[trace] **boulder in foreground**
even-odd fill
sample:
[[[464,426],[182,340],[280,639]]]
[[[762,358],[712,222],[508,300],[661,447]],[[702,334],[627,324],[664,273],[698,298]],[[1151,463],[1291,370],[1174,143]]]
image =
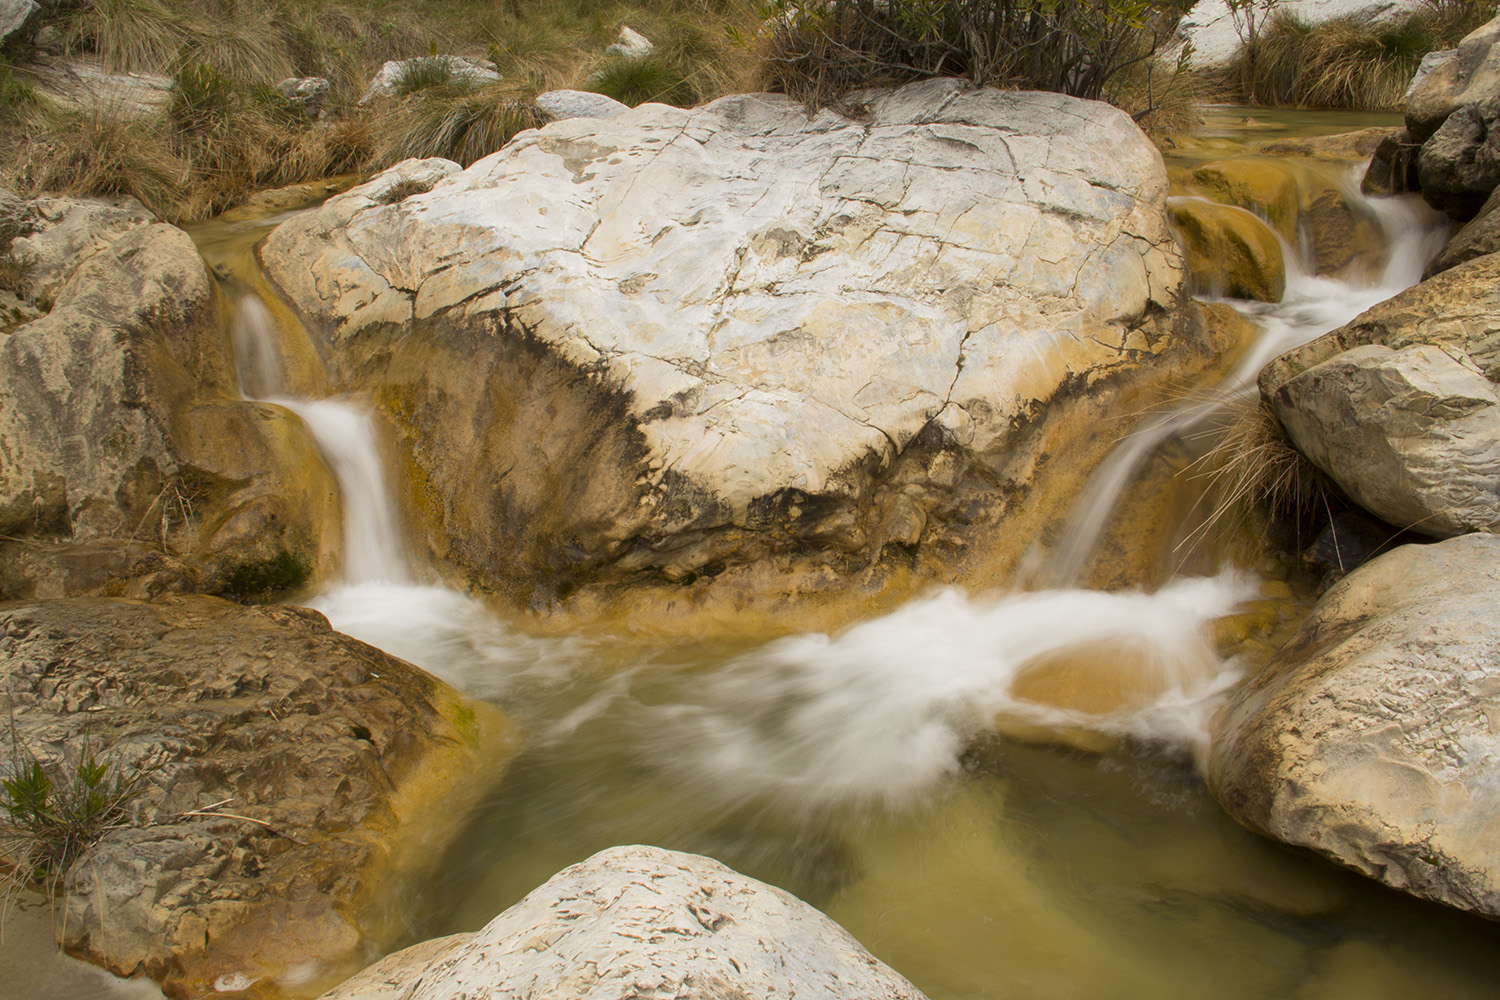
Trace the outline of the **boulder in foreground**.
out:
[[[1500,917],[1500,736],[1494,718],[1500,699],[1500,623],[1493,612],[1500,599],[1500,537],[1472,534],[1429,545],[1405,545],[1359,568],[1329,591],[1289,643],[1223,707],[1213,722],[1207,780],[1215,797],[1237,821],[1267,836],[1310,849],[1400,890],[1494,918]]]
[[[248,1000],[275,995],[278,979],[337,975],[385,944],[392,932],[384,916],[409,880],[421,877],[510,750],[513,734],[502,717],[407,663],[334,631],[316,611],[286,606],[247,608],[211,597],[176,597],[154,603],[99,598],[0,605],[0,705],[14,721],[16,738],[40,759],[73,762],[84,744],[128,774],[140,774],[130,822],[109,832],[79,858],[65,892],[65,947],[121,975],[148,974],[177,999],[213,996],[230,983]]]
[[[926,1000],[914,986],[878,960],[828,917],[786,892],[741,875],[708,858],[643,846],[611,848],[560,872],[467,940],[430,942],[382,962],[325,995],[323,1000],[506,1000],[635,997],[672,997],[684,1000],[815,997],[824,1000]]]

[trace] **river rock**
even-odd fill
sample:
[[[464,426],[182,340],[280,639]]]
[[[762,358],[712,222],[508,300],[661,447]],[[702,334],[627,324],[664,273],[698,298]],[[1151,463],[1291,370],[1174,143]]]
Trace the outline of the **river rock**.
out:
[[[628,106],[603,94],[572,90],[555,90],[540,94],[534,100],[535,107],[549,120],[561,120],[573,118],[613,118],[630,110]]]
[[[1398,350],[1374,344],[1350,349],[1289,379],[1271,399],[1290,440],[1353,500],[1388,523],[1439,538],[1500,527],[1500,400],[1489,380],[1436,347],[1415,344]]]
[[[5,43],[14,35],[24,30],[41,12],[41,7],[33,0],[0,0],[0,44]]]
[[[1261,218],[1244,209],[1197,198],[1174,198],[1169,206],[1169,217],[1184,252],[1184,257],[1196,293],[1279,303],[1286,289],[1286,267],[1278,237]]]
[[[1421,145],[1412,141],[1410,135],[1404,128],[1393,135],[1381,141],[1374,152],[1361,184],[1362,189],[1367,195],[1388,196],[1418,191],[1420,187],[1417,166]]]
[[[627,26],[621,25],[616,42],[606,48],[605,53],[606,57],[617,57],[631,59],[640,59],[650,55],[655,51],[655,45],[642,34]]]
[[[1157,152],[1122,112],[1059,95],[998,92],[943,79],[861,96],[870,116],[858,122],[772,95],[733,96],[692,111],[651,104],[608,119],[563,120],[524,134],[460,174],[452,164],[409,163],[275,230],[260,251],[269,276],[325,343],[346,385],[372,387],[398,433],[398,463],[434,550],[489,581],[515,580],[551,600],[580,582],[652,578],[690,585],[753,564],[759,585],[787,595],[810,559],[832,587],[852,579],[886,552],[885,523],[914,523],[895,507],[915,503],[924,517],[916,542],[903,527],[891,557],[924,559],[949,576],[981,529],[1017,515],[1022,493],[1033,511],[1049,476],[1083,468],[1106,444],[1098,423],[1065,427],[1049,419],[1069,398],[1091,408],[1182,363],[1203,364],[1195,333],[1168,331],[1182,283],[1182,262],[1165,224],[1166,175]]]
[[[440,64],[447,71],[451,85],[475,87],[498,82],[501,78],[491,63],[453,55],[437,55],[385,62],[370,81],[358,102],[363,105],[380,98],[387,98],[396,94],[407,75],[431,65]]]
[[[1435,134],[1452,113],[1461,107],[1479,103],[1500,95],[1500,16],[1465,36],[1452,57],[1433,66],[1426,77],[1418,81],[1408,96],[1405,113],[1406,126],[1414,142],[1422,143]]]
[[[1212,794],[1241,823],[1270,837],[1317,852],[1400,890],[1494,918],[1500,916],[1500,744],[1494,719],[1500,696],[1500,621],[1493,612],[1500,595],[1500,537],[1474,533],[1431,545],[1405,545],[1365,565],[1332,588],[1269,665],[1236,693],[1214,719],[1206,776]]]
[[[67,920],[59,925],[68,949],[120,974],[146,973],[177,998],[211,997],[231,987],[247,999],[278,995],[275,984],[342,976],[395,933],[382,916],[413,880],[424,876],[463,816],[513,751],[513,735],[504,719],[406,662],[331,630],[317,612],[288,606],[248,608],[215,598],[192,596],[153,602],[83,599],[0,605],[0,695],[19,742],[44,761],[74,762],[85,745],[124,774],[140,774],[128,823],[110,830],[81,856],[64,891]]]
[[[818,997],[833,1000],[924,1000],[917,988],[875,958],[833,921],[791,894],[739,874],[709,858],[646,846],[614,847],[561,871],[459,946],[444,949],[435,960],[418,955],[397,970],[388,966],[367,980],[363,975],[324,997],[372,1000],[383,983],[401,982],[405,989],[388,995],[406,1000],[478,1000],[647,996],[668,996],[686,1000],[715,1000],[732,997]]]
[[[35,81],[39,92],[66,108],[123,119],[147,118],[165,111],[170,103],[173,85],[170,78],[154,74],[109,72],[97,60],[72,55],[54,56],[39,53],[35,61],[27,64],[26,72]]]
[[[1304,264],[1315,274],[1354,278],[1371,277],[1384,253],[1384,237],[1377,219],[1346,191],[1346,171],[1342,165],[1305,158],[1298,161],[1263,155],[1249,155],[1207,162],[1193,170],[1185,182],[1184,189],[1222,203],[1241,207],[1265,219],[1290,248],[1305,248],[1310,257]]]
[[[1463,225],[1450,239],[1438,256],[1428,266],[1424,275],[1428,278],[1474,258],[1500,251],[1500,188],[1497,188],[1486,201],[1474,218]]]
[[[1481,373],[1492,385],[1500,382],[1500,256],[1490,255],[1471,260],[1420,283],[1367,310],[1351,322],[1273,360],[1262,371],[1259,382],[1262,396],[1269,401],[1289,379],[1350,349],[1376,343],[1396,350],[1423,343],[1439,348],[1460,363]]]
[[[1423,145],[1417,159],[1418,177],[1423,197],[1431,206],[1458,221],[1465,221],[1474,217],[1500,182],[1500,95],[1484,103],[1459,107]]]
[[[0,576],[0,598],[109,592],[144,595],[168,588],[269,596],[301,583],[331,564],[338,535],[337,490],[301,424],[280,408],[241,401],[215,291],[192,241],[129,199],[111,202],[45,198],[27,205],[26,234],[11,240],[10,255],[27,263],[23,271],[26,301],[43,315],[12,330],[0,343]]]
[[[1400,129],[1384,127],[1372,127],[1351,132],[1320,136],[1307,136],[1273,141],[1258,147],[1258,152],[1263,155],[1276,157],[1293,156],[1361,160],[1370,158],[1383,143],[1399,133]]]
[[[330,93],[331,85],[328,79],[321,77],[293,77],[281,80],[276,85],[276,90],[281,96],[294,103],[309,120],[316,120],[322,117],[325,104]]]

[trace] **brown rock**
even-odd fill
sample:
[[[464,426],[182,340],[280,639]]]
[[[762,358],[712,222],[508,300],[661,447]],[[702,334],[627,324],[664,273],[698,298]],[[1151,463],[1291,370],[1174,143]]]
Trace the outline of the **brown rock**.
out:
[[[1177,198],[1170,203],[1168,213],[1174,231],[1183,247],[1184,257],[1195,293],[1279,303],[1286,288],[1286,269],[1280,244],[1275,234],[1260,217],[1244,209],[1200,199]]]
[[[1500,251],[1500,187],[1490,196],[1474,218],[1462,226],[1450,239],[1440,254],[1429,265],[1424,276],[1429,278],[1469,260]]]
[[[1493,610],[1500,597],[1500,538],[1476,533],[1427,546],[1405,545],[1359,568],[1328,592],[1295,635],[1263,671],[1242,687],[1215,718],[1206,776],[1211,792],[1234,818],[1255,831],[1317,852],[1400,890],[1493,917],[1500,917],[1500,752],[1493,718],[1500,690],[1500,628]]]
[[[290,606],[248,608],[210,597],[177,597],[156,603],[91,598],[0,606],[0,698],[13,718],[19,740],[45,761],[75,757],[84,742],[125,771],[142,775],[129,824],[110,831],[82,856],[65,891],[67,948],[123,975],[143,970],[179,999],[213,996],[215,981],[248,983],[244,997],[270,996],[273,978],[309,963],[334,979],[394,935],[381,919],[382,906],[427,869],[455,823],[512,751],[513,736],[504,719],[411,665],[329,629],[322,615]]]

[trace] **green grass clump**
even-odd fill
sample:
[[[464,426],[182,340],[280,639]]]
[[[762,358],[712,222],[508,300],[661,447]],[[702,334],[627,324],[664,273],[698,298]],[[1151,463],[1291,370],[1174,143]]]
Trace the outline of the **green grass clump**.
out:
[[[86,745],[72,764],[45,765],[14,738],[10,777],[0,781],[0,837],[8,842],[8,852],[26,882],[39,883],[53,893],[63,885],[74,862],[106,833],[128,823],[128,806],[138,793],[142,773],[128,772],[112,762],[101,761]]]

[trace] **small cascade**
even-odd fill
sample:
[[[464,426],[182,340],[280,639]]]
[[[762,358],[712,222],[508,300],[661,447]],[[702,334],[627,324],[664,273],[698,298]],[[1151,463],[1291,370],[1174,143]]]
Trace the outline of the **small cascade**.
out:
[[[385,484],[371,418],[348,401],[336,399],[306,400],[285,396],[285,380],[274,318],[263,302],[247,294],[236,305],[233,341],[241,392],[248,398],[281,406],[299,415],[313,437],[342,491],[344,528],[343,571],[346,584],[406,584],[411,576],[401,545],[398,519]]]
[[[1389,256],[1379,281],[1366,287],[1312,274],[1296,251],[1282,243],[1288,279],[1283,299],[1275,304],[1223,299],[1260,326],[1262,332],[1231,373],[1215,387],[1184,405],[1152,415],[1111,453],[1090,478],[1070,511],[1060,541],[1030,582],[1039,587],[1075,586],[1094,552],[1120,497],[1145,461],[1166,441],[1195,427],[1226,404],[1255,394],[1258,372],[1272,359],[1348,322],[1366,310],[1418,282],[1427,261],[1441,249],[1445,233],[1431,222],[1431,213],[1415,198],[1367,200],[1353,192],[1376,216],[1386,234]]]

